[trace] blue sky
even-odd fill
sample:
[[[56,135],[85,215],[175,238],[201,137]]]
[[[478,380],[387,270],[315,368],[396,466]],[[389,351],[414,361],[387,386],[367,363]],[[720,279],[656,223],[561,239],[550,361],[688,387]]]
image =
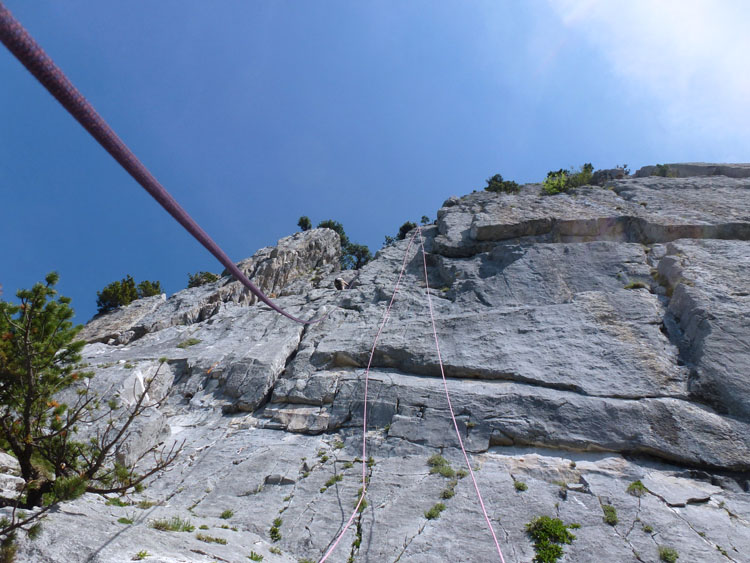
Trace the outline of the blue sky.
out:
[[[484,179],[496,173],[520,182],[540,181],[548,170],[591,162],[598,168],[685,161],[750,162],[750,73],[746,72],[750,5],[742,2],[562,0],[496,1],[221,1],[100,2],[93,0],[3,0],[7,6],[159,180],[235,261],[293,232],[300,215],[341,221],[351,239],[376,249],[405,221],[434,216],[445,198],[483,188]],[[3,243],[0,277],[5,299],[57,269],[62,293],[71,296],[80,323],[94,315],[97,289],[126,275],[160,281],[169,295],[186,286],[188,272],[223,269],[136,184],[2,47],[0,57],[0,233]]]

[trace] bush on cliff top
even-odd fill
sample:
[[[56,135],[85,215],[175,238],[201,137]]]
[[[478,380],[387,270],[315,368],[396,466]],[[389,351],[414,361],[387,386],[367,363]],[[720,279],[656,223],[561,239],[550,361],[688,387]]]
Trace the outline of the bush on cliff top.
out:
[[[579,170],[571,169],[567,170],[563,169],[556,171],[550,171],[543,183],[543,192],[548,195],[552,195],[560,193],[564,193],[573,188],[591,184],[594,170],[592,163],[585,163]]]

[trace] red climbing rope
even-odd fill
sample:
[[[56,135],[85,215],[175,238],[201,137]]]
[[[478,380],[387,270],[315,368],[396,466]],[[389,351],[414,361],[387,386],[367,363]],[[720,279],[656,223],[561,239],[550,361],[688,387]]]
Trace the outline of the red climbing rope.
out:
[[[8,49],[27,69],[95,139],[154,199],[219,261],[228,271],[260,300],[277,312],[299,323],[310,324],[323,320],[326,315],[308,321],[297,318],[276,305],[244,275],[228,256],[176,201],[129,149],[59,68],[0,1],[0,40]]]
[[[339,543],[358,513],[366,494],[367,486],[366,470],[367,464],[366,436],[367,430],[367,407],[369,375],[370,369],[378,341],[388,319],[405,270],[409,251],[416,236],[416,232],[410,240],[404,255],[401,269],[390,301],[385,311],[379,328],[376,334],[371,350],[364,376],[365,380],[363,418],[362,458],[362,491],[357,503],[349,519],[333,543],[318,563],[324,563]]]

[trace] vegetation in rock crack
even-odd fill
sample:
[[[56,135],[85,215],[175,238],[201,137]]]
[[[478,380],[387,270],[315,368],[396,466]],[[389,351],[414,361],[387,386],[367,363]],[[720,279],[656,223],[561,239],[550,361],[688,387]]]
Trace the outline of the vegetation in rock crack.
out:
[[[441,512],[445,510],[446,507],[445,504],[439,502],[434,505],[428,510],[424,513],[426,518],[430,520],[439,518]]]
[[[627,488],[627,493],[633,496],[640,497],[649,491],[648,490],[639,479],[630,484]]]
[[[520,188],[519,184],[513,181],[508,181],[503,179],[502,175],[496,174],[486,180],[487,185],[484,189],[489,192],[515,194],[519,192]]]
[[[568,170],[563,169],[548,172],[546,179],[543,182],[543,193],[547,195],[552,195],[566,192],[570,189],[590,184],[593,176],[593,165],[590,163],[586,163],[577,170],[572,168]]]
[[[326,487],[330,487],[334,485],[334,484],[343,480],[343,475],[339,474],[335,474],[337,475],[333,475],[326,481],[325,485]]]
[[[199,344],[202,340],[192,337],[183,341],[178,344],[177,345],[178,348],[184,349],[194,345]]]
[[[338,233],[340,238],[341,248],[342,253],[340,263],[342,269],[360,269],[372,259],[372,254],[367,246],[353,243],[348,238],[341,223],[329,219],[329,220],[322,221],[318,224],[318,228],[328,228]]]
[[[608,504],[603,504],[602,509],[604,514],[603,518],[604,522],[612,526],[614,526],[619,522],[616,510],[614,507]]]
[[[218,275],[210,272],[204,271],[200,271],[193,274],[188,274],[188,283],[187,287],[192,288],[197,287],[218,281],[221,277]]]
[[[455,494],[455,488],[458,482],[456,479],[452,479],[448,484],[448,486],[441,493],[441,499],[448,499],[452,498]]]
[[[563,550],[562,545],[570,543],[577,538],[568,530],[572,526],[567,526],[559,519],[546,516],[539,516],[526,525],[526,530],[529,536],[533,539],[536,556],[533,560],[534,563],[555,563],[563,554]]]
[[[195,538],[206,543],[215,543],[223,545],[227,545],[227,540],[219,537],[215,537],[205,534],[198,532]]]
[[[430,467],[429,474],[439,474],[446,478],[452,478],[456,476],[456,473],[445,458],[438,454],[436,454],[428,458],[427,462]]]
[[[233,510],[229,509],[225,509],[220,515],[220,519],[231,519],[234,514]]]
[[[468,471],[464,469],[460,469],[456,471],[456,476],[458,479],[462,479],[466,477],[468,475]]]
[[[121,498],[116,497],[110,498],[108,498],[104,505],[111,506],[125,507],[130,505],[130,503],[126,501],[123,501]]]
[[[674,548],[665,546],[659,546],[659,556],[660,560],[666,563],[675,563],[679,557],[678,552]]]
[[[117,522],[123,524],[128,525],[133,524],[134,520],[134,518],[120,517],[122,518],[118,518]]]
[[[143,560],[151,555],[148,551],[144,550],[141,550],[132,557],[132,560],[136,561]]]
[[[56,273],[49,273],[44,282],[17,292],[18,304],[0,301],[0,445],[17,459],[23,486],[16,497],[4,500],[4,505],[14,508],[0,524],[0,540],[10,545],[19,529],[30,531],[36,521],[61,502],[74,499],[86,492],[101,494],[120,494],[141,489],[143,480],[165,468],[175,460],[179,447],[161,451],[155,446],[127,465],[116,455],[132,423],[150,406],[148,397],[158,372],[145,380],[143,392],[137,393],[129,405],[122,404],[116,394],[105,400],[96,393],[90,383],[93,373],[80,370],[80,353],[85,343],[74,339],[81,328],[72,326],[73,311],[68,297],[58,296],[55,287],[59,278]],[[147,456],[154,459],[143,473],[137,473],[137,465]],[[92,437],[85,441],[76,439],[85,432]],[[70,400],[62,400],[59,395],[66,391]]]
[[[271,546],[269,549],[270,552],[277,555],[281,555],[282,551],[278,547],[274,546]]]
[[[650,534],[651,533],[654,531],[652,526],[647,524],[644,524],[642,528],[643,532]]]
[[[624,286],[624,289],[648,289],[649,287],[646,283],[639,281],[633,281],[635,282],[630,282]]]
[[[156,505],[157,503],[153,501],[147,500],[143,500],[139,501],[136,505],[137,508],[144,510],[148,509]]]
[[[302,231],[307,231],[311,229],[312,228],[312,224],[308,216],[301,216],[298,221],[297,225],[301,230]]]
[[[264,556],[253,551],[251,551],[249,556],[248,557],[250,560],[258,562],[263,561],[264,557]]]
[[[152,520],[149,522],[149,526],[154,529],[161,531],[184,532],[190,532],[194,531],[195,527],[189,520],[185,520],[177,516],[167,519],[167,518]]]
[[[517,481],[514,481],[514,487],[516,491],[522,492],[527,490],[528,488],[527,484],[525,482],[519,481],[515,480]]]
[[[280,528],[283,522],[281,518],[278,517],[273,520],[272,525],[269,531],[269,535],[273,542],[277,542],[281,540]]]
[[[97,292],[97,307],[100,314],[113,310],[119,307],[127,305],[138,299],[162,294],[162,289],[159,281],[151,281],[145,280],[136,285],[132,276],[128,275],[121,280],[113,282],[105,286],[102,290]]]

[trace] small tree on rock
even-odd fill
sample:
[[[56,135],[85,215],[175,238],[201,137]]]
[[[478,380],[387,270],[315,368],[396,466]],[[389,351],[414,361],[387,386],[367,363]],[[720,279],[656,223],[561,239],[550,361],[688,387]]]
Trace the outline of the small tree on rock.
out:
[[[189,278],[188,284],[188,288],[198,287],[210,283],[220,280],[220,276],[216,274],[209,272],[201,271],[194,274],[188,274]]]
[[[97,292],[97,301],[98,313],[106,313],[119,307],[127,305],[136,300],[141,298],[159,295],[163,292],[159,281],[150,281],[146,280],[136,285],[132,276],[128,275],[121,280],[113,282],[104,287],[102,291]]]
[[[404,240],[408,232],[409,232],[417,227],[416,223],[408,221],[401,225],[396,239],[400,240]]]
[[[312,226],[312,225],[310,220],[308,216],[303,216],[299,218],[297,226],[303,231],[311,230]]]
[[[38,529],[39,519],[58,503],[76,498],[84,493],[123,493],[140,487],[143,480],[166,467],[174,460],[180,448],[157,451],[156,445],[127,466],[117,455],[122,444],[129,436],[129,429],[138,416],[151,406],[147,398],[156,374],[145,381],[143,391],[135,394],[130,404],[122,404],[116,395],[105,402],[88,385],[92,373],[79,370],[80,353],[85,343],[74,339],[81,327],[72,325],[73,311],[68,297],[55,297],[58,274],[52,273],[31,289],[17,291],[20,305],[0,301],[0,445],[17,459],[24,486],[15,498],[0,498],[0,505],[14,507],[11,515],[0,520],[0,538],[5,552],[13,552],[13,540],[17,531],[22,528],[33,535]],[[154,454],[154,459],[142,474],[136,471],[136,465],[148,454]],[[85,442],[81,435],[91,436]]]

